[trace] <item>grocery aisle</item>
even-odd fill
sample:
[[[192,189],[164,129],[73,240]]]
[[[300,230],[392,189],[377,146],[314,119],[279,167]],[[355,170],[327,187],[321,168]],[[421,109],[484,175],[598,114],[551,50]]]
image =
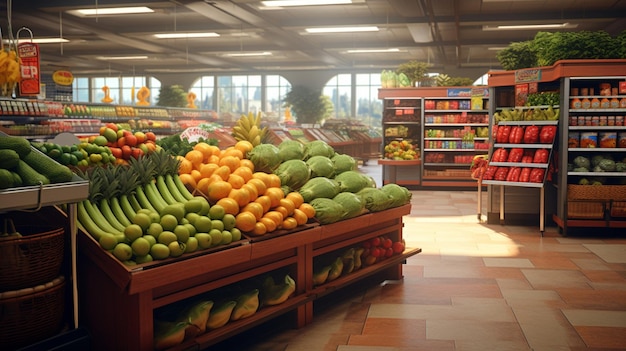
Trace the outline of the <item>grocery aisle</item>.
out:
[[[322,301],[317,305],[313,324],[301,329],[293,329],[288,320],[271,322],[210,349],[215,350],[295,351],[300,350],[340,351],[471,350],[626,350],[626,237],[603,237],[592,232],[564,238],[553,228],[548,227],[542,239],[536,227],[505,226],[478,224],[476,217],[476,192],[444,191],[413,191],[411,215],[405,217],[405,236],[408,245],[421,247],[423,252],[408,259],[404,269],[404,281],[360,284],[335,295],[332,301]],[[380,168],[372,162],[362,170],[379,177]]]

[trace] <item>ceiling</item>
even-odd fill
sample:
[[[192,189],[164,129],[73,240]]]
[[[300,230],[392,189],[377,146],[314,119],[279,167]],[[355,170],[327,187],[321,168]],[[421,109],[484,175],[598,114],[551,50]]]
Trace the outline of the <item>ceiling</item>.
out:
[[[446,69],[500,69],[496,56],[497,50],[512,42],[532,39],[538,30],[483,30],[483,26],[522,24],[569,23],[577,27],[560,30],[604,30],[615,36],[626,28],[626,0],[356,0],[352,5],[331,5],[263,10],[259,0],[180,0],[176,1],[86,0],[5,0],[0,6],[0,25],[5,38],[8,31],[7,13],[11,11],[11,26],[14,33],[23,26],[28,27],[36,38],[63,36],[70,42],[61,44],[40,44],[42,71],[52,71],[59,68],[71,69],[74,74],[129,73],[144,74],[210,72],[253,72],[291,70],[391,69],[406,61],[414,59],[431,63],[440,72]],[[148,14],[83,18],[68,14],[66,10],[97,6],[101,8],[115,6],[148,6],[156,12]],[[333,34],[302,34],[305,27],[346,25],[379,26],[379,32]],[[167,32],[196,32],[200,31],[217,32],[220,37],[195,39],[157,39],[152,34]],[[399,52],[350,54],[347,49],[377,49],[398,48]],[[228,57],[227,53],[270,52],[266,57]],[[103,60],[103,56],[128,56],[145,55],[147,60]],[[29,38],[28,32],[20,31],[20,38]]]

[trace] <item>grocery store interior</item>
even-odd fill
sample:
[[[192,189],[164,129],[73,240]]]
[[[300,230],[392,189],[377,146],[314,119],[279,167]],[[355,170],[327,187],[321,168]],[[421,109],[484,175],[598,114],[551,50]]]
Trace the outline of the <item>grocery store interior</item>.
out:
[[[331,351],[626,350],[626,0],[148,0],[0,0],[0,226],[0,349],[20,351],[150,350]],[[328,188],[308,186],[324,177]],[[290,160],[305,168],[282,168]],[[21,60],[7,59],[15,49]],[[364,177],[339,177],[356,172]]]

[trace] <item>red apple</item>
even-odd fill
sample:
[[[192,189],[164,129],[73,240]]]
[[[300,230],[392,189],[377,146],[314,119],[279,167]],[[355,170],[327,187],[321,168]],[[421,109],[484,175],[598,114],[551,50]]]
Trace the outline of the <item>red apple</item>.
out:
[[[379,237],[375,237],[371,239],[370,238],[370,242],[373,247],[378,247],[381,243],[381,241]]]
[[[405,244],[402,242],[394,242],[392,246],[392,247],[394,254],[401,254],[405,249]]]
[[[393,241],[389,238],[384,238],[382,241],[382,246],[386,249],[391,248],[393,243]]]
[[[390,247],[388,248],[386,248],[384,253],[384,257],[386,258],[391,257],[394,253],[393,249]]]

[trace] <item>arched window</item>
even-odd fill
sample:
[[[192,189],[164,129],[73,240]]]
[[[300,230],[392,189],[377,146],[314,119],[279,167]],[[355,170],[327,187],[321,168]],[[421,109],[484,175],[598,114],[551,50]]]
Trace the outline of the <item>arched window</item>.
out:
[[[160,81],[154,77],[144,76],[125,76],[121,77],[79,77],[74,79],[72,86],[73,101],[78,102],[104,103],[105,92],[104,87],[108,87],[108,97],[113,100],[111,103],[116,104],[131,105],[137,102],[136,94],[141,87],[145,86],[149,88],[151,93],[148,99],[151,105],[155,105],[158,100],[159,92],[161,85]],[[131,96],[134,87],[135,97]]]
[[[353,116],[352,103],[352,74],[339,74],[329,80],[323,90],[323,94],[329,97],[333,105],[334,109],[332,118],[347,118]]]
[[[340,74],[330,79],[324,88],[323,93],[331,99],[334,109],[334,114],[333,118],[353,118],[359,120],[362,124],[367,125],[373,128],[380,128],[382,115],[382,103],[378,98],[378,90],[381,86],[380,77],[381,73],[357,73],[353,74]]]
[[[196,94],[196,99],[195,103],[199,109],[210,110],[215,110],[214,102],[215,100],[214,94],[215,94],[215,76],[201,76],[192,86],[190,91]]]

